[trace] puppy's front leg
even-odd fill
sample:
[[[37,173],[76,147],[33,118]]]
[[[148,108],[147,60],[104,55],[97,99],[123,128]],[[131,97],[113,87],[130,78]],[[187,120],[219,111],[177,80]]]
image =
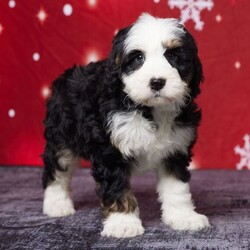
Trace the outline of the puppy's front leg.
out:
[[[121,198],[110,204],[103,205],[104,211],[104,221],[103,223],[104,227],[101,233],[102,236],[113,237],[121,238],[132,237],[143,234],[144,232],[141,221],[139,217],[139,211],[136,200],[134,196],[130,191],[125,191]]]
[[[97,194],[100,198],[104,214],[103,230],[100,234],[103,236],[121,238],[132,237],[143,234],[144,230],[143,226],[139,217],[139,211],[137,203],[135,196],[131,193],[129,179],[130,175],[129,166],[121,161],[110,155],[108,158],[110,160],[101,159],[101,161],[99,157],[95,158],[96,160],[92,161],[93,166],[92,170],[93,176],[97,183]]]
[[[159,196],[159,200],[162,204],[161,208],[162,210],[162,220],[169,226],[174,229],[179,230],[198,230],[203,228],[209,226],[209,222],[206,216],[197,213],[193,204],[189,188],[189,184],[180,179],[172,172],[168,172],[162,167],[159,171],[158,180],[158,184],[157,189]],[[174,166],[177,168],[182,166]]]

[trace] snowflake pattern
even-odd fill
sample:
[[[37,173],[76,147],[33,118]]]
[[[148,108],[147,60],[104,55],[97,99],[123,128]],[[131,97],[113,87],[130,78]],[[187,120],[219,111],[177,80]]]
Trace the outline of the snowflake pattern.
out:
[[[243,138],[244,142],[245,142],[243,147],[240,147],[238,144],[234,149],[235,154],[238,154],[242,157],[241,158],[240,162],[236,164],[236,168],[239,170],[241,170],[245,167],[250,170],[250,135],[246,134]]]
[[[172,9],[176,7],[180,9],[181,10],[181,14],[180,19],[183,24],[187,21],[192,19],[195,23],[195,29],[200,31],[203,29],[204,23],[201,19],[200,14],[202,10],[206,9],[210,11],[213,7],[214,5],[213,0],[168,0],[168,4],[170,7]]]

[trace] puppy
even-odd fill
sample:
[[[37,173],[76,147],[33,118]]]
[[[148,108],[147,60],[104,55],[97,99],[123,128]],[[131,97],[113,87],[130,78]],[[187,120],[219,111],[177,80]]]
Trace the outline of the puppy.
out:
[[[139,211],[136,199],[130,188],[130,177],[134,172],[155,169],[158,174],[158,180],[157,189],[162,211],[162,220],[170,227],[177,230],[196,230],[209,226],[207,217],[196,212],[192,201],[188,183],[190,176],[188,169],[192,155],[192,148],[196,140],[198,127],[201,117],[201,112],[194,100],[200,92],[200,83],[203,79],[202,66],[198,57],[197,45],[190,33],[175,19],[169,18],[165,19],[152,17],[148,14],[142,14],[134,24],[119,31],[113,41],[113,48],[107,59],[84,66],[76,66],[67,70],[54,82],[52,95],[47,104],[47,114],[44,122],[46,145],[43,157],[45,167],[43,176],[44,196],[43,212],[52,217],[67,216],[75,213],[70,191],[70,182],[74,171],[78,165],[81,157],[91,161],[92,173],[97,185],[97,194],[100,199],[104,214],[102,236],[125,237],[131,237],[143,234],[144,230],[139,215]]]

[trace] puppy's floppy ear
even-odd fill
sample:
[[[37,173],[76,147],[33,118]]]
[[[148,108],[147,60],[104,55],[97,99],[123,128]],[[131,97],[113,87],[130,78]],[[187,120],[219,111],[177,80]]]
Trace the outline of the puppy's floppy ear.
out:
[[[104,84],[108,85],[110,92],[113,96],[113,91],[118,89],[118,92],[122,86],[121,75],[121,65],[124,52],[124,42],[131,27],[127,27],[118,31],[113,40],[113,43],[112,50],[109,55],[106,61],[105,70],[105,76],[106,80]],[[107,88],[106,91],[107,93]]]
[[[123,55],[124,53],[124,42],[126,38],[131,27],[131,26],[124,28],[118,31],[118,32],[115,36],[113,40],[113,45],[111,53],[109,57],[109,59],[113,62],[111,63],[115,63],[116,66],[119,66],[121,64]]]
[[[200,84],[204,79],[203,71],[202,66],[202,65],[198,56],[198,54],[196,54],[193,60],[193,73],[191,81],[190,80],[191,95],[194,99],[199,93],[200,95]]]
[[[204,79],[202,67],[202,65],[198,56],[198,50],[195,39],[193,37],[186,29],[186,28],[182,27],[185,31],[185,40],[184,45],[185,43],[185,48],[188,52],[191,60],[191,76],[189,82],[189,86],[191,91],[191,95],[194,99],[200,92],[200,84]]]

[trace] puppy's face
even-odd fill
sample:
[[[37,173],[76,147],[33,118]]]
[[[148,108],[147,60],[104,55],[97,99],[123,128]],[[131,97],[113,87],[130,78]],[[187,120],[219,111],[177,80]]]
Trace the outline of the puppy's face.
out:
[[[191,95],[195,96],[199,91],[199,83],[202,78],[202,72],[200,63],[197,54],[197,49],[194,41],[192,37],[176,19],[165,19],[155,18],[147,14],[143,14],[134,25],[117,35],[116,40],[122,40],[123,35],[123,52],[118,57],[117,61],[120,65],[121,74],[121,78],[124,85],[124,92],[136,103],[149,106],[167,105],[171,103],[175,103],[184,104],[186,99]]]

